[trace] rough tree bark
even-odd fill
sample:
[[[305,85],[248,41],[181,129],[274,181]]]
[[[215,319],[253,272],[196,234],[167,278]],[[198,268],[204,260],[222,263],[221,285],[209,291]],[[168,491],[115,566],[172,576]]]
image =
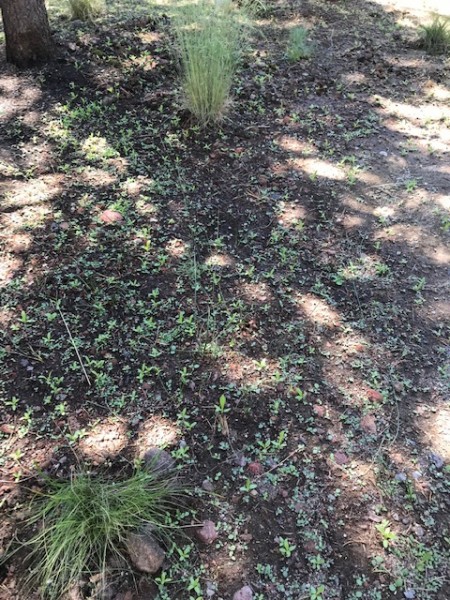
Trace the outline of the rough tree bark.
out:
[[[6,43],[6,60],[22,68],[30,66],[36,63],[47,60],[50,56],[53,47],[47,13],[44,0],[0,0]]]

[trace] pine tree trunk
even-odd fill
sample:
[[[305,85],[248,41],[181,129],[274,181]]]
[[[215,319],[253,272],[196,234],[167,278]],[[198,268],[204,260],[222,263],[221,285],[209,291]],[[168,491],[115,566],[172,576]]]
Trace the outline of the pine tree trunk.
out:
[[[47,13],[44,0],[0,0],[6,43],[6,60],[20,67],[27,67],[39,62],[47,60],[50,56],[52,49],[52,43]]]

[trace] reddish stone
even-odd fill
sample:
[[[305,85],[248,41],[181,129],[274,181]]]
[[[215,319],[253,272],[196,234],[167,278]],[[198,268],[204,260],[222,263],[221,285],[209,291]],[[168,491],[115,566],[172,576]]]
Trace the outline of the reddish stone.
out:
[[[199,540],[200,541],[206,544],[211,544],[217,539],[218,535],[215,525],[212,521],[208,520],[203,522],[203,526],[196,530],[196,535]]]
[[[383,402],[384,400],[383,395],[378,391],[373,389],[369,389],[366,394],[368,399],[374,402]]]
[[[255,476],[260,476],[264,473],[264,469],[260,462],[251,462],[247,467],[247,469],[250,475]]]
[[[313,406],[313,410],[315,414],[319,417],[324,417],[326,413],[326,409],[324,406],[316,404],[316,405]]]
[[[104,223],[109,224],[122,222],[123,220],[123,216],[120,212],[108,209],[103,211],[100,215],[100,220]]]
[[[363,430],[367,433],[376,435],[375,434],[377,433],[377,429],[375,417],[371,414],[369,414],[365,416],[360,420],[360,425]]]

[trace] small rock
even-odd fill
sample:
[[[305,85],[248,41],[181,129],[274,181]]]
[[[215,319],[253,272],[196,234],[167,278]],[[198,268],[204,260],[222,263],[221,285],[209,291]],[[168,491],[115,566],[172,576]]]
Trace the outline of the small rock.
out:
[[[214,523],[209,520],[205,520],[201,528],[197,529],[195,533],[197,537],[202,543],[209,544],[213,543],[218,537],[218,534]]]
[[[303,546],[305,551],[308,553],[313,554],[317,552],[317,547],[314,541],[310,540],[307,540],[304,544]]]
[[[444,459],[440,456],[439,455],[434,453],[430,453],[429,455],[429,459],[432,464],[438,469],[441,469],[444,465]]]
[[[157,572],[161,567],[165,558],[165,553],[154,538],[147,534],[142,534],[132,533],[134,534],[129,534],[126,540],[126,547],[131,561],[135,568],[143,572],[153,574]]]
[[[313,410],[315,414],[319,417],[324,417],[326,413],[326,409],[324,406],[316,404],[316,405],[313,406]]]
[[[349,458],[348,457],[344,452],[338,451],[334,454],[334,459],[337,464],[339,465],[343,465],[348,463],[349,462]]]
[[[70,226],[68,222],[65,221],[60,223],[60,229],[64,231],[66,231],[68,230]]]
[[[247,469],[250,475],[255,476],[260,476],[264,473],[264,469],[260,462],[252,462],[248,464]]]
[[[404,472],[400,472],[395,475],[395,480],[402,482],[404,482],[407,480],[407,476]]]
[[[416,535],[419,539],[424,537],[425,532],[424,530],[420,525],[416,524],[415,526],[414,524],[413,530]]]
[[[233,600],[252,600],[253,598],[253,592],[250,586],[244,586],[233,595]]]
[[[166,474],[174,469],[175,465],[175,461],[174,460],[169,453],[159,448],[151,448],[145,453],[143,458],[146,469],[147,469],[156,475],[161,475]]]
[[[214,491],[214,486],[212,482],[208,479],[206,479],[202,482],[202,486],[203,490],[204,490],[211,493]]]
[[[103,223],[108,224],[117,223],[122,222],[124,218],[123,216],[120,212],[108,209],[103,211],[100,215],[100,219]]]
[[[416,596],[416,594],[414,590],[410,588],[409,588],[404,591],[404,597],[409,600],[413,600]]]
[[[377,433],[377,428],[375,418],[373,415],[369,414],[363,417],[360,421],[360,425],[363,430],[367,433],[376,435],[375,434]]]
[[[383,395],[377,390],[373,389],[369,389],[366,394],[368,399],[374,402],[383,402],[384,400]]]

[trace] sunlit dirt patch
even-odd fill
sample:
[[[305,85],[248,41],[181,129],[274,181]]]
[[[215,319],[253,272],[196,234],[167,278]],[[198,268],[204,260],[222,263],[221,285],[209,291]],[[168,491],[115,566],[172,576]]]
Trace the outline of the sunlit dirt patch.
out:
[[[314,323],[323,326],[332,328],[341,326],[341,318],[337,310],[333,308],[323,300],[312,294],[307,294],[295,293],[295,301],[298,308],[299,312],[303,313]]]
[[[98,423],[83,436],[79,443],[78,448],[84,458],[96,465],[101,464],[108,460],[113,459],[128,445],[128,428],[127,423],[123,420],[109,418]]]
[[[167,243],[166,248],[166,252],[174,258],[180,258],[185,255],[189,248],[189,245],[181,239],[177,238],[174,238]]]
[[[288,228],[301,227],[303,219],[305,219],[306,215],[306,209],[302,206],[297,203],[291,202],[280,202],[278,209],[278,222],[284,227]]]
[[[61,192],[63,184],[63,176],[59,175],[47,175],[36,179],[32,179],[28,181],[17,181],[13,184],[9,183],[5,183],[0,186],[0,193],[5,196],[2,205],[2,209],[9,207],[23,207],[43,204],[49,201]],[[2,220],[6,219],[6,215],[2,214]]]
[[[304,158],[300,159],[298,158],[290,161],[293,167],[302,171],[312,177],[320,177],[332,180],[341,181],[345,180],[345,171],[332,163],[318,158]]]
[[[273,295],[269,285],[265,282],[255,283],[250,283],[244,282],[239,285],[239,290],[244,296],[246,300],[252,303],[256,302],[263,303],[269,301],[273,301]]]
[[[208,266],[230,267],[234,266],[235,262],[233,258],[228,255],[221,253],[212,253],[206,258],[205,263]]]
[[[432,412],[428,411],[418,419],[418,424],[425,441],[432,451],[441,456],[446,462],[450,462],[450,408],[444,405],[440,405]]]
[[[177,425],[172,421],[163,417],[153,416],[142,423],[139,427],[136,438],[133,445],[136,458],[142,458],[147,450],[154,447],[163,448],[173,445],[178,441],[181,433]]]
[[[22,268],[23,264],[23,260],[16,256],[6,255],[0,258],[0,287],[4,286],[10,282],[14,277],[17,272]]]

